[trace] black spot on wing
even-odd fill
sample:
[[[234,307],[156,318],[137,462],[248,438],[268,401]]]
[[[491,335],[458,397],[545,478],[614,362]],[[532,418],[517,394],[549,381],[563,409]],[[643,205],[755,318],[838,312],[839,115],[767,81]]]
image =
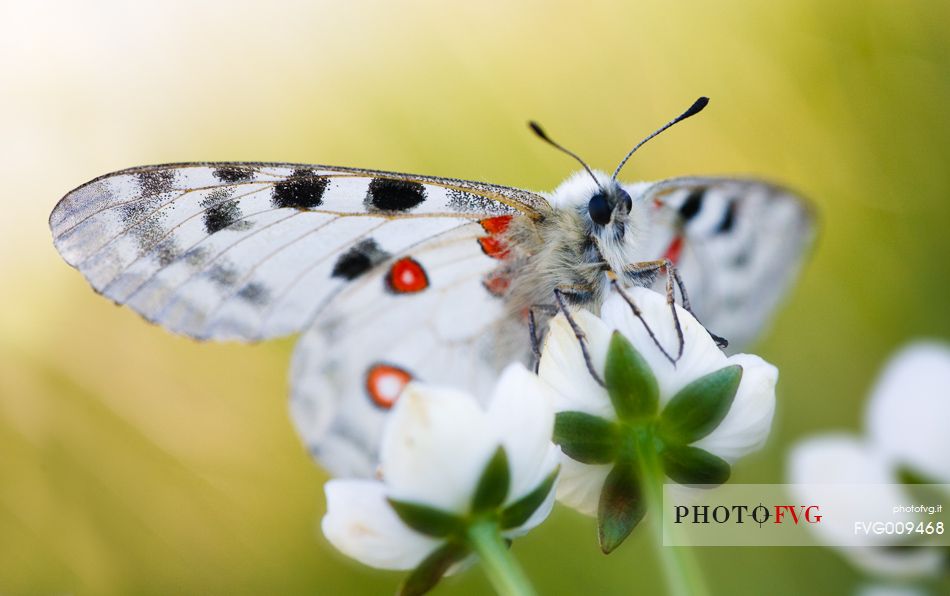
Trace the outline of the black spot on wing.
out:
[[[203,218],[204,228],[209,235],[226,228],[235,226],[243,230],[250,228],[249,223],[242,221],[244,216],[236,199],[231,199],[231,189],[222,188],[212,190],[200,203],[205,210]]]
[[[139,257],[147,254],[166,237],[167,233],[165,222],[165,214],[161,209],[163,199],[159,196],[155,196],[123,205],[120,209],[120,216],[123,222],[129,226],[128,231],[135,240],[139,248]]]
[[[208,278],[219,286],[228,287],[234,286],[238,281],[240,276],[237,270],[228,262],[214,264],[208,269],[207,274]]]
[[[715,229],[715,234],[725,234],[731,231],[735,224],[736,206],[738,202],[734,199],[729,201],[722,219]]]
[[[210,255],[207,247],[197,246],[192,248],[183,254],[182,257],[189,266],[197,268],[206,263]]]
[[[157,259],[160,266],[165,267],[176,261],[182,253],[174,237],[169,237],[151,249]]]
[[[122,222],[129,226],[128,230],[138,243],[141,255],[147,254],[152,248],[164,238],[167,232],[165,228],[165,214],[162,208],[170,199],[170,194],[174,189],[176,173],[172,168],[165,170],[147,170],[136,173],[135,178],[139,187],[140,199],[126,203],[120,207],[119,211]]]
[[[360,276],[391,256],[388,252],[381,249],[373,239],[365,239],[341,255],[336,262],[330,276],[348,280],[352,280]]]
[[[147,198],[120,206],[119,210],[121,218],[124,223],[130,224],[142,219],[152,216],[159,218],[163,217],[159,210],[162,205],[162,200],[156,196],[152,198]]]
[[[242,167],[234,166],[222,166],[213,169],[212,174],[220,181],[228,183],[236,183],[251,180],[255,174],[254,170]]]
[[[262,284],[258,282],[251,282],[243,287],[237,294],[238,297],[247,302],[256,306],[260,306],[265,304],[268,302],[270,295],[267,288]]]
[[[408,211],[425,201],[426,197],[425,186],[420,183],[404,180],[379,177],[372,180],[369,185],[366,201],[368,207],[383,211]]]
[[[313,170],[302,168],[294,171],[291,176],[275,185],[272,191],[272,204],[279,208],[312,209],[322,204],[324,195],[330,180],[324,176],[317,175]]]
[[[701,188],[691,191],[679,209],[679,213],[683,220],[687,222],[694,218],[699,212],[702,206],[702,200],[706,189]]]
[[[232,225],[242,217],[241,211],[235,200],[228,200],[207,209],[204,216],[204,225],[208,234],[212,234]]]
[[[140,188],[141,196],[146,197],[151,197],[172,191],[174,187],[176,172],[174,169],[160,169],[156,170],[146,170],[136,173],[136,178]]]

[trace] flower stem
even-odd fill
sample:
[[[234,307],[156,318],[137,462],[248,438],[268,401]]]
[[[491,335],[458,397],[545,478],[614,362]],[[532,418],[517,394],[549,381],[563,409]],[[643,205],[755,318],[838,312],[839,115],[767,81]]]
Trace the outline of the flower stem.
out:
[[[473,523],[469,528],[467,534],[470,545],[478,555],[487,576],[497,593],[504,596],[534,596],[536,593],[522,570],[511,555],[499,532],[497,525],[493,520]]]
[[[638,451],[638,458],[648,511],[653,520],[657,535],[653,541],[662,563],[669,592],[674,596],[708,596],[709,592],[706,588],[700,568],[690,547],[664,546],[663,541],[664,531],[673,532],[674,528],[666,528],[668,522],[663,514],[663,488],[665,477],[656,450],[652,436],[641,439]]]

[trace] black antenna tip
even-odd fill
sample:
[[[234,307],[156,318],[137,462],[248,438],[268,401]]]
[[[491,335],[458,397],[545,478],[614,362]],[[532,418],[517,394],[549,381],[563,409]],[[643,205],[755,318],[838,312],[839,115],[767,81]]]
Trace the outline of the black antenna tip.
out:
[[[537,136],[546,141],[550,142],[550,140],[544,131],[538,123],[534,121],[529,121],[528,124],[530,128]]]
[[[708,105],[709,101],[709,97],[702,96],[697,99],[692,105],[680,118],[683,119],[690,117],[698,113],[704,109]]]
[[[598,188],[603,192],[603,187],[588,165],[576,154],[550,139],[538,123],[534,121],[529,121],[528,124],[531,130],[541,139],[579,162],[594,181]]]
[[[631,149],[623,159],[615,170],[612,177],[615,180],[623,167],[636,150],[645,143],[670,127],[702,111],[709,104],[709,97],[701,96],[683,113],[661,127],[641,141]]]

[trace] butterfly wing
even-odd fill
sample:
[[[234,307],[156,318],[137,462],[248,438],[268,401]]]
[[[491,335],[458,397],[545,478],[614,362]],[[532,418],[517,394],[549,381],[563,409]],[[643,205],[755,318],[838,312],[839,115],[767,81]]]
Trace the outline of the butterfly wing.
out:
[[[291,378],[293,418],[310,452],[333,474],[343,476],[368,476],[374,473],[385,417],[402,387],[412,379],[467,389],[480,396],[487,396],[499,370],[510,361],[528,359],[528,332],[519,318],[509,315],[505,301],[506,279],[497,272],[503,264],[489,242],[485,227],[471,222],[397,254],[390,262],[343,289],[327,309],[321,312],[299,341],[294,355]]]
[[[507,288],[502,235],[512,217],[539,217],[549,206],[544,199],[527,191],[474,182],[336,167],[254,163],[176,164],[132,169],[105,176],[70,192],[55,208],[49,220],[57,248],[69,263],[81,271],[97,291],[171,330],[200,339],[260,340],[305,330],[295,352],[292,370],[292,410],[299,430],[312,453],[335,475],[364,476],[373,474],[382,424],[399,391],[411,378],[481,390],[505,362],[526,356],[527,336],[519,319],[509,316],[502,299]]]
[[[730,340],[730,350],[737,350],[751,342],[766,326],[773,311],[795,279],[815,233],[815,217],[810,205],[789,190],[763,182],[722,178],[705,178],[695,177],[632,185],[625,190],[644,201],[650,217],[644,255],[646,260],[667,257],[674,261],[684,280],[694,311],[708,329]]]
[[[262,340],[301,331],[345,285],[419,242],[488,217],[534,215],[546,205],[543,198],[526,191],[476,182],[329,166],[256,163],[192,163],[135,168],[101,177],[65,195],[49,218],[55,245],[67,262],[80,270],[98,292],[173,331],[200,339]]]

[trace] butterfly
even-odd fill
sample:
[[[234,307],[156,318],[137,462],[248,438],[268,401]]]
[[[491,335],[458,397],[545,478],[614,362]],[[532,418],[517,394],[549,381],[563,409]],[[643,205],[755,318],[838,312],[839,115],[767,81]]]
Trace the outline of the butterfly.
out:
[[[311,454],[336,476],[371,476],[375,471],[378,444],[386,416],[406,384],[415,379],[458,386],[486,396],[499,370],[514,359],[530,363],[539,331],[558,303],[597,311],[611,285],[662,285],[662,274],[675,266],[692,300],[692,308],[707,327],[739,346],[754,338],[796,276],[813,233],[814,217],[808,204],[789,190],[760,181],[709,177],[685,177],[650,183],[621,184],[616,178],[627,159],[645,141],[706,106],[704,97],[686,112],[637,145],[612,175],[596,172],[533,125],[540,137],[579,160],[584,167],[549,194],[486,183],[347,167],[246,162],[182,163],[131,168],[99,177],[69,192],[54,208],[49,221],[56,249],[103,295],[171,331],[201,340],[259,341],[300,333],[291,365],[291,409],[298,430]]]

